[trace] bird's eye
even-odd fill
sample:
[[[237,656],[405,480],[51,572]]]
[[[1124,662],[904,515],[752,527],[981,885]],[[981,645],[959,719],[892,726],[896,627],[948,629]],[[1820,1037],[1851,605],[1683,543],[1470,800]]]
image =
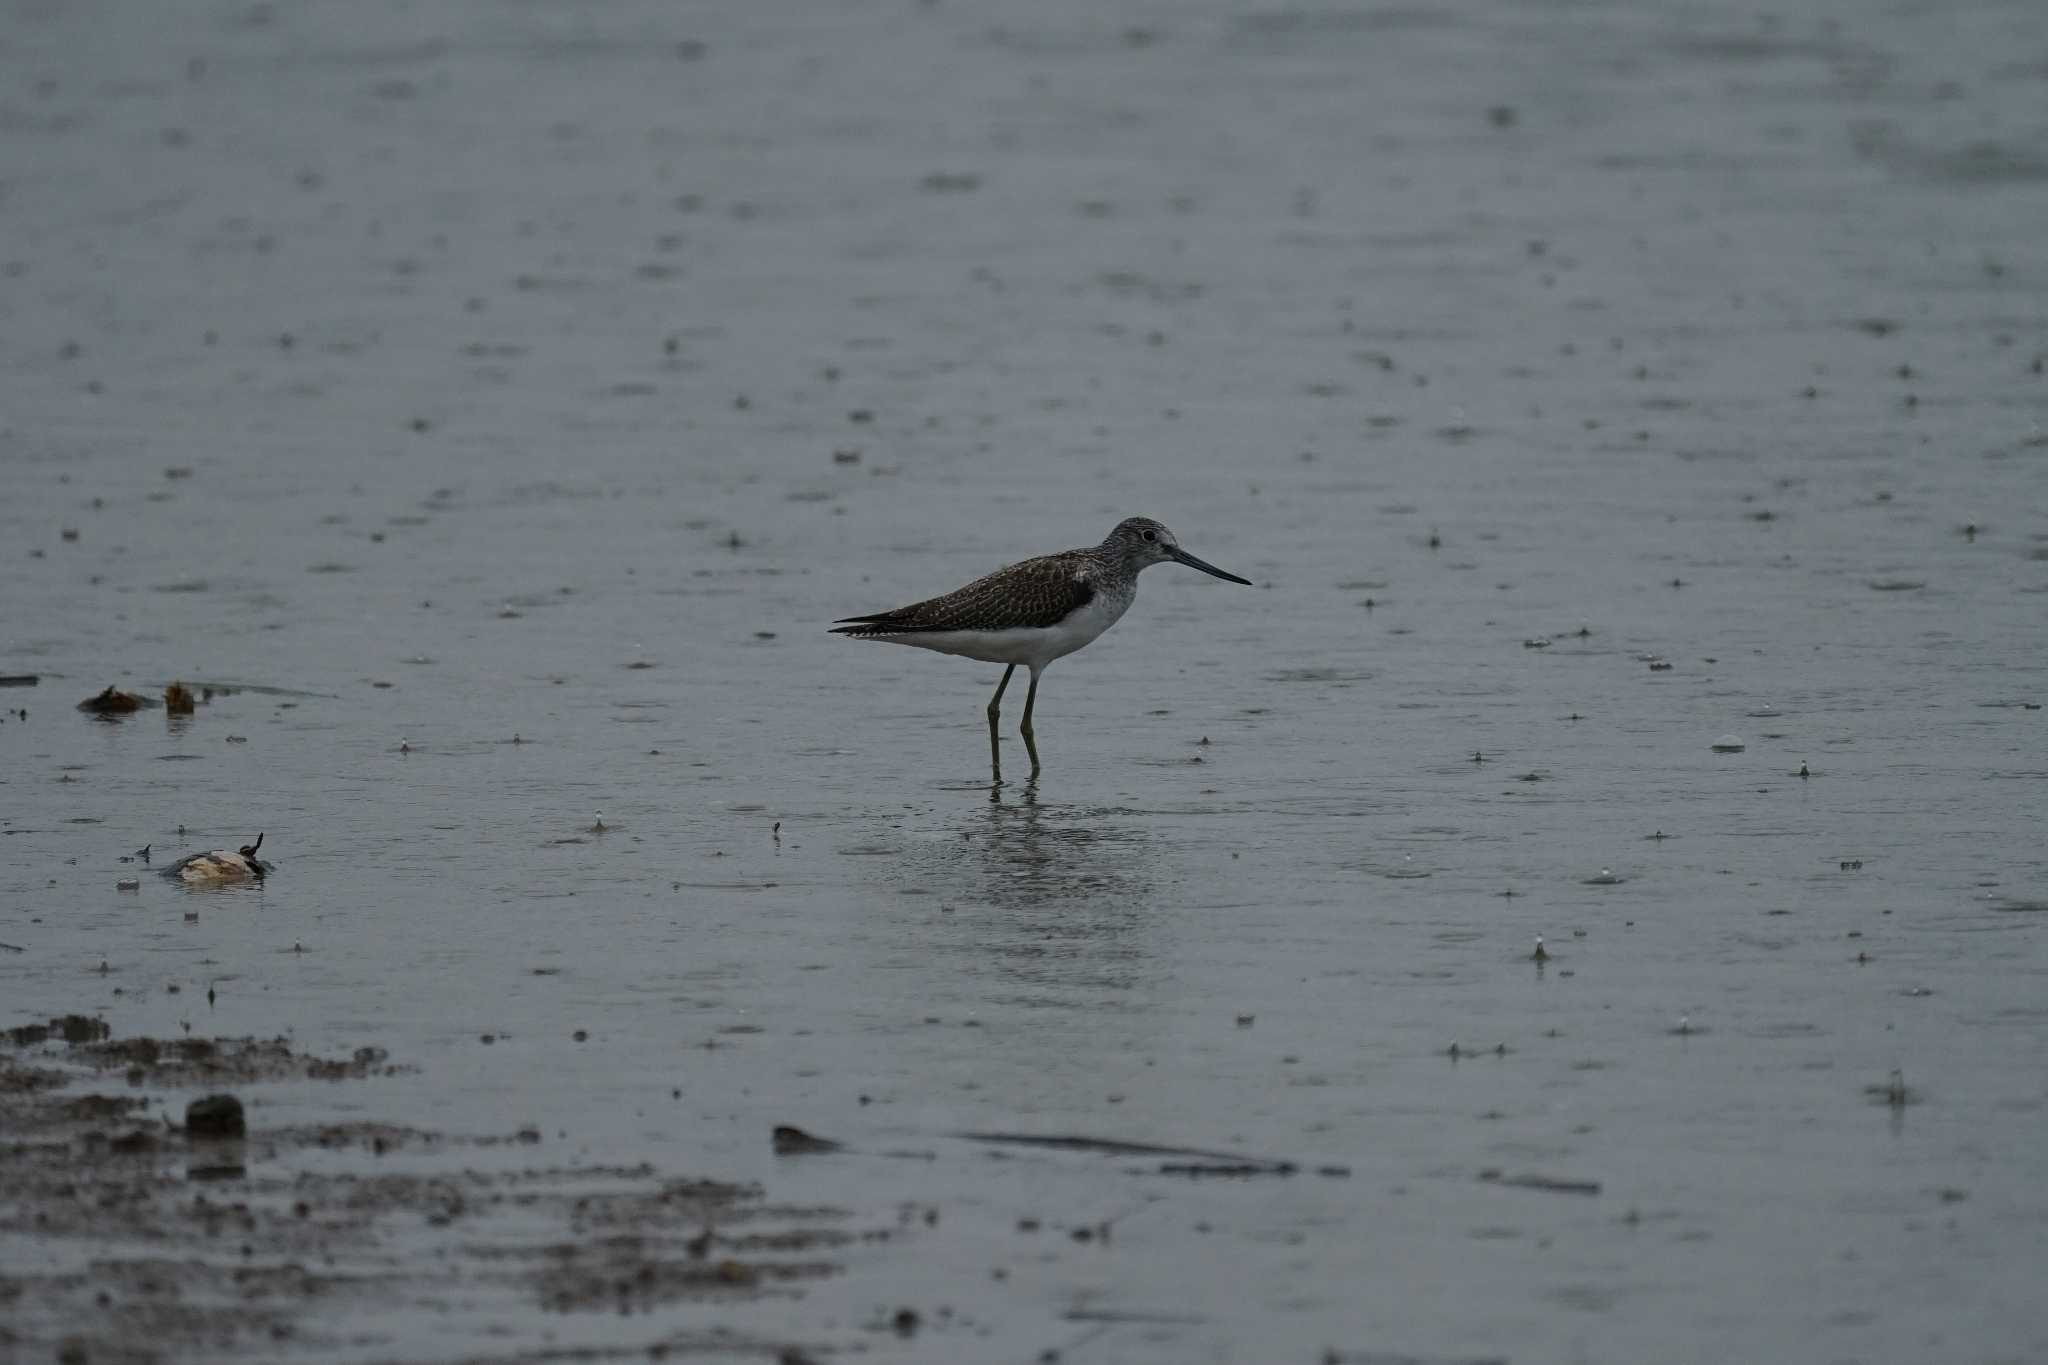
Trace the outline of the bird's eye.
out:
[[[1155,542],[1157,539],[1157,533],[1151,530],[1145,530],[1142,534],[1143,539],[1147,542]]]

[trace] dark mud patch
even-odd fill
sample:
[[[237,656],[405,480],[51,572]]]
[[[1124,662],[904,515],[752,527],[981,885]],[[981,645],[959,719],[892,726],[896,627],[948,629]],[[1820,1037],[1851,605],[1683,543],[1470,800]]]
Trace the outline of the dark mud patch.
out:
[[[71,1044],[100,1041],[111,1036],[111,1028],[103,1021],[86,1016],[73,1014],[54,1019],[47,1024],[34,1024],[18,1026],[5,1031],[4,1038],[10,1046],[20,1048],[42,1043],[54,1037]]]
[[[24,1065],[8,1060],[0,1060],[0,1097],[17,1096],[60,1087],[68,1084],[70,1078],[66,1073],[50,1069]]]
[[[805,1282],[833,1276],[843,1268],[826,1253],[857,1243],[888,1241],[896,1231],[886,1227],[852,1229],[846,1211],[828,1207],[780,1207],[767,1202],[761,1187],[710,1181],[670,1181],[651,1189],[640,1187],[598,1192],[577,1198],[569,1208],[573,1239],[494,1253],[504,1261],[528,1266],[522,1277],[543,1308],[557,1312],[592,1310],[627,1312],[692,1298],[791,1295]]]
[[[138,1096],[112,1096],[95,1094],[78,1096],[59,1103],[50,1110],[49,1117],[56,1123],[70,1125],[89,1125],[114,1121],[128,1117],[136,1110],[144,1108],[150,1103],[146,1098]]]
[[[129,1085],[200,1086],[299,1079],[338,1081],[396,1073],[402,1069],[390,1065],[382,1048],[360,1048],[347,1059],[324,1059],[294,1052],[285,1040],[183,1038],[169,1041],[143,1037],[74,1046],[69,1055],[73,1060],[102,1071],[124,1069]]]
[[[426,1324],[459,1312],[536,1337],[567,1313],[631,1314],[682,1302],[735,1303],[799,1297],[807,1285],[844,1272],[843,1251],[906,1236],[922,1222],[902,1212],[863,1224],[840,1207],[774,1204],[759,1185],[677,1178],[650,1165],[524,1164],[511,1152],[545,1144],[537,1126],[494,1135],[458,1135],[364,1118],[263,1127],[258,1103],[243,1138],[193,1137],[171,1119],[183,1106],[133,1090],[368,1079],[400,1070],[377,1048],[330,1060],[295,1052],[283,1040],[107,1038],[104,1023],[77,1016],[1,1033],[0,1125],[0,1239],[32,1240],[45,1254],[0,1270],[0,1354],[100,1361],[183,1359],[282,1361],[306,1356],[402,1354]],[[578,1350],[579,1360],[639,1359],[706,1348],[711,1339],[660,1333],[650,1322],[643,1340]],[[741,1347],[766,1359],[805,1358],[798,1344],[761,1339]],[[95,1093],[120,1071],[123,1093]],[[728,1331],[715,1339],[725,1352],[741,1339]]]

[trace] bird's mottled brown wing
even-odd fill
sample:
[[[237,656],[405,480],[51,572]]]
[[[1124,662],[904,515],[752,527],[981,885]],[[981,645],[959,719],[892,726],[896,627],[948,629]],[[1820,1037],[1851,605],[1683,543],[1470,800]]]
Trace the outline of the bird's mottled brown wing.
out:
[[[1067,555],[1053,555],[1020,562],[944,595],[887,612],[848,618],[835,627],[835,632],[859,638],[910,633],[1052,627],[1094,599],[1096,590],[1087,575],[1087,564]]]

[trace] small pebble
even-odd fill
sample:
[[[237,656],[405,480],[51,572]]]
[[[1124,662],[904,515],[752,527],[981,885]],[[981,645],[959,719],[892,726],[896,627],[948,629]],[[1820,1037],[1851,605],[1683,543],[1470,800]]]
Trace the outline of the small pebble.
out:
[[[246,1121],[243,1106],[237,1098],[228,1094],[214,1094],[193,1101],[186,1107],[185,1126],[188,1137],[196,1139],[238,1139],[246,1136]]]

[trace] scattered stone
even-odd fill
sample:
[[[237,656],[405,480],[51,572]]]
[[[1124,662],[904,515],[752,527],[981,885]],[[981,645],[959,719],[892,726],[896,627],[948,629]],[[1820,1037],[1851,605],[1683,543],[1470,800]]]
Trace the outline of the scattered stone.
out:
[[[194,1100],[187,1106],[185,1124],[188,1138],[213,1140],[241,1139],[246,1135],[246,1120],[241,1102],[231,1094],[215,1094]]]

